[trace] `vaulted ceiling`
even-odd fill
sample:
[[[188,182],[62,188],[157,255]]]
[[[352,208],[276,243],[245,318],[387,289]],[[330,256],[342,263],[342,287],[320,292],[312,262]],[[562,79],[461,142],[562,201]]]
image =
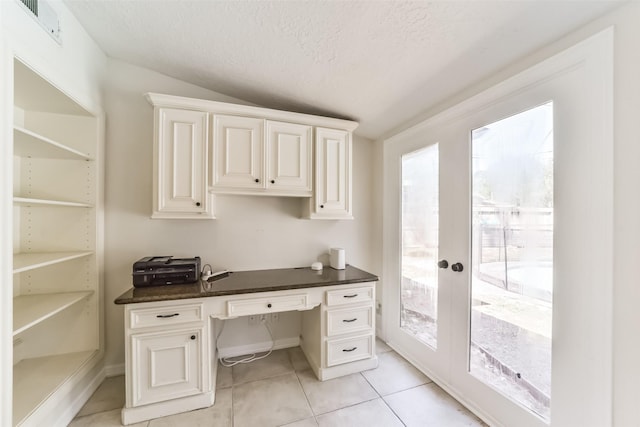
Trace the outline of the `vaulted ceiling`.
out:
[[[352,119],[360,122],[357,134],[376,139],[463,89],[619,5],[616,1],[273,1],[140,0],[136,1],[107,1],[65,0],[68,7],[108,56],[151,69],[196,85],[266,107]]]

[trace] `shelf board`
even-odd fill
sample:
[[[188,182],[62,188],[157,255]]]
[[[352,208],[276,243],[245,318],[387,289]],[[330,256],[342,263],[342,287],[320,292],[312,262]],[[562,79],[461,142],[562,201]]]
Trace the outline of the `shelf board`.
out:
[[[47,399],[54,394],[59,387],[69,379],[88,361],[92,358],[97,351],[92,350],[80,352],[29,359],[23,360],[14,366],[13,375],[13,425],[19,425]]]
[[[26,295],[18,296],[13,299],[13,336],[17,335],[60,312],[94,293],[91,291],[82,291],[80,292],[72,292],[41,294]]]
[[[28,253],[22,253],[14,254],[13,263],[13,274],[44,267],[55,264],[68,261],[75,259],[92,255],[93,251],[79,251],[77,252],[50,252]]]
[[[13,200],[14,205],[25,206],[29,207],[36,206],[49,206],[70,207],[91,208],[92,205],[84,203],[72,202],[68,201],[54,200],[32,198],[18,197],[14,197]]]
[[[60,114],[92,117],[93,115],[80,105],[72,98],[66,94],[54,83],[46,79],[28,66],[16,58],[14,61],[14,101],[15,105],[22,109],[39,112],[48,112]]]
[[[80,151],[18,126],[14,126],[14,154],[23,157],[83,160],[93,160],[90,156]]]

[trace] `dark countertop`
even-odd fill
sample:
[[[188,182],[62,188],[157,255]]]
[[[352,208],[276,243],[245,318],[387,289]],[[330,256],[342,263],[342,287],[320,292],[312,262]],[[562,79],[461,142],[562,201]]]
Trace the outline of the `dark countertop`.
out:
[[[326,267],[319,271],[312,270],[308,267],[302,268],[275,269],[232,272],[227,276],[211,281],[201,281],[191,284],[153,286],[141,288],[131,288],[113,301],[117,304],[125,304],[171,300],[220,296],[307,288],[325,286],[341,285],[377,281],[379,277],[349,265],[343,270],[336,270],[330,267]]]

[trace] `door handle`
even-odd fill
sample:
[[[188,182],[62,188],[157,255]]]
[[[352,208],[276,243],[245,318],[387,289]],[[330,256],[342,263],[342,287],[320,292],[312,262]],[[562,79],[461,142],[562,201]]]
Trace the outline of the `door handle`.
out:
[[[462,272],[463,270],[463,266],[460,262],[453,264],[451,267],[454,272]]]
[[[437,264],[439,268],[444,269],[448,268],[449,265],[447,260],[440,260]]]

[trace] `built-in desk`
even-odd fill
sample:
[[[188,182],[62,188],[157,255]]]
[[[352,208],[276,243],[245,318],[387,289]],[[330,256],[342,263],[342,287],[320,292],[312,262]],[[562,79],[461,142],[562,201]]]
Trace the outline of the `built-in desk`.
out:
[[[317,377],[324,380],[376,367],[375,342],[375,283],[379,277],[348,265],[345,270],[324,269],[319,271],[303,268],[248,271],[230,273],[228,277],[186,285],[172,285],[130,289],[115,300],[115,304],[125,304],[125,346],[126,402],[122,412],[122,421],[124,425],[209,406],[214,403],[217,370],[216,321],[243,316],[296,310],[302,312],[301,336],[299,344]]]

